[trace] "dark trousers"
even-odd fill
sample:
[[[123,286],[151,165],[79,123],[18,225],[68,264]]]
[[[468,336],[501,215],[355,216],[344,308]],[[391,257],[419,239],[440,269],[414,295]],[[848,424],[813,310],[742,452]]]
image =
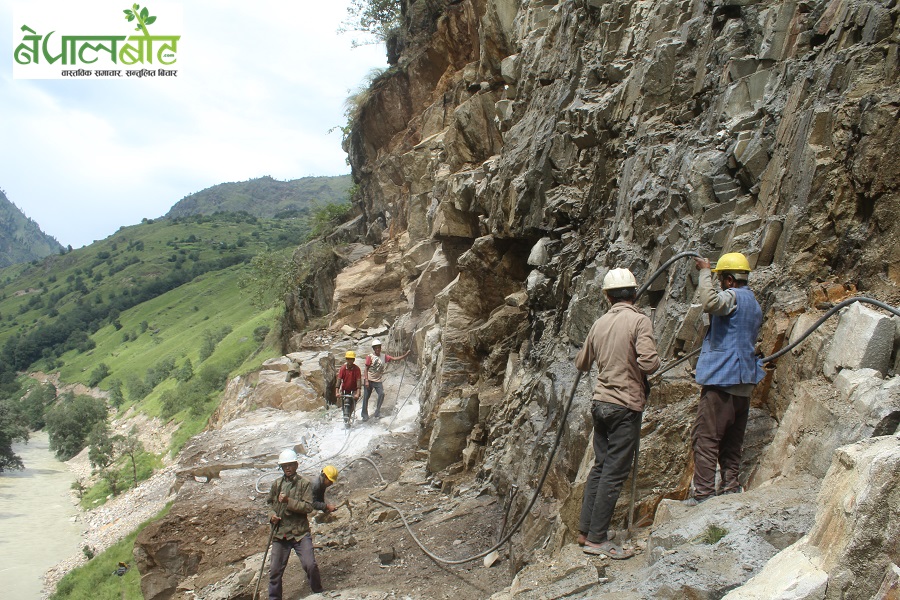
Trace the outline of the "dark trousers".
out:
[[[308,534],[299,540],[274,539],[272,543],[269,576],[269,600],[282,600],[282,579],[292,549],[299,556],[302,566],[307,575],[310,586],[313,592],[317,593],[323,591],[319,569],[314,554],[312,537]]]
[[[740,489],[739,476],[743,442],[748,418],[750,398],[729,394],[716,387],[702,387],[698,411],[692,432],[692,440],[694,455],[694,496],[699,499],[704,499],[716,494],[715,479],[717,464],[720,468],[722,481],[722,493],[736,492]]]
[[[384,396],[383,385],[383,381],[376,382],[372,381],[368,386],[364,386],[362,407],[361,410],[361,415],[363,418],[367,418],[368,414],[367,410],[369,397],[373,391],[377,394],[377,404],[375,410],[375,414],[380,415],[380,408],[381,408]]]
[[[595,461],[587,479],[581,511],[579,530],[587,534],[587,540],[593,543],[602,543],[607,541],[610,522],[623,484],[629,473],[640,432],[641,413],[616,404],[594,401],[591,410],[593,421],[593,445],[595,456]]]

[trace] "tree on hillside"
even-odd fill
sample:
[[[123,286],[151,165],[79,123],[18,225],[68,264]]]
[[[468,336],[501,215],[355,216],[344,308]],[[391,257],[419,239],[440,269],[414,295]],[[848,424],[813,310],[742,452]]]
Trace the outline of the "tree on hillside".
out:
[[[108,421],[104,419],[95,425],[88,436],[87,441],[89,449],[89,461],[93,468],[99,470],[103,470],[109,467],[115,460],[115,445],[120,436],[111,435]]]
[[[0,472],[11,469],[20,469],[24,467],[20,457],[13,452],[12,445],[17,441],[28,441],[28,430],[24,419],[14,401],[8,398],[0,398]]]
[[[138,438],[136,425],[134,425],[127,436],[118,436],[117,447],[121,456],[126,456],[130,459],[132,470],[134,487],[136,487],[138,482],[138,477],[136,465],[136,457],[145,450],[142,443]]]
[[[26,394],[22,398],[19,403],[22,415],[24,416],[30,429],[36,431],[44,428],[45,424],[45,414],[49,407],[55,402],[57,395],[57,390],[51,383],[36,385]]]
[[[56,405],[47,412],[46,419],[46,428],[49,434],[50,448],[60,460],[68,460],[80,452],[85,446],[88,435],[97,423],[106,420],[107,416],[106,404],[103,400],[83,395],[75,397],[72,393],[66,393]]]
[[[124,398],[121,381],[117,379],[112,379],[109,383],[109,399],[111,404],[118,409],[124,402]]]
[[[111,373],[110,368],[104,363],[100,363],[92,372],[88,382],[88,387],[96,387],[104,379]]]

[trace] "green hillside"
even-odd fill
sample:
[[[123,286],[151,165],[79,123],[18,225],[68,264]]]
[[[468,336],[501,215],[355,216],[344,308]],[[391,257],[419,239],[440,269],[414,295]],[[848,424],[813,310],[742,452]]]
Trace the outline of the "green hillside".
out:
[[[19,263],[29,262],[58,252],[63,248],[56,239],[44,233],[35,222],[24,215],[6,196],[3,190],[0,190],[0,268]]]
[[[187,196],[174,205],[165,217],[181,217],[200,214],[209,215],[219,212],[233,212],[244,211],[261,218],[281,218],[289,216],[309,216],[316,208],[331,204],[347,202],[353,183],[350,175],[330,177],[308,177],[287,181],[278,181],[268,176],[243,182],[223,183]]]
[[[12,266],[0,271],[0,359],[20,371],[32,368],[54,368],[65,353],[74,350],[88,351],[91,346],[90,336],[104,326],[124,327],[120,314],[206,275],[242,265],[260,252],[296,247],[310,231],[305,219],[263,220],[247,215],[226,215],[153,221],[121,229],[107,239],[63,255],[50,256],[39,262]]]
[[[81,383],[110,391],[110,404],[123,410],[135,404],[140,411],[182,423],[173,445],[173,450],[204,426],[230,374],[249,369],[280,350],[266,343],[267,333],[278,326],[279,309],[252,304],[239,284],[253,268],[255,256],[286,257],[308,236],[310,225],[307,219],[264,220],[245,214],[221,214],[151,221],[121,229],[108,238],[81,249],[0,270],[0,390],[7,408],[19,406],[24,413],[31,409],[12,380],[16,371],[59,372],[62,383]]]

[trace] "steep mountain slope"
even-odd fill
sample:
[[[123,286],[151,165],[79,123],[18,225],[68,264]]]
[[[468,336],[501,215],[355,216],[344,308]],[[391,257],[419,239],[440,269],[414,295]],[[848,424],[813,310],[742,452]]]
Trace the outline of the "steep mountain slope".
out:
[[[9,201],[4,192],[0,189],[0,268],[18,263],[29,262],[58,252],[63,248],[56,239],[42,232],[38,224],[25,216],[13,203]]]
[[[308,177],[287,181],[279,181],[267,176],[242,182],[223,183],[189,195],[178,202],[171,208],[165,217],[180,217],[199,214],[208,215],[218,212],[245,212],[261,218],[271,218],[277,215],[308,215],[317,207],[333,203],[347,203],[353,179],[349,175],[330,177]]]

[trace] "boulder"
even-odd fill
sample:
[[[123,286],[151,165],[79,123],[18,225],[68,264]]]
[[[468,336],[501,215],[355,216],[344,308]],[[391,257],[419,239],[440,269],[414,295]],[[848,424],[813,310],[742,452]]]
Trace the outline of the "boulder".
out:
[[[438,247],[421,270],[421,274],[412,286],[408,294],[412,308],[417,311],[425,310],[433,306],[436,295],[457,277],[457,272],[442,249]]]
[[[322,398],[316,390],[303,378],[295,379],[289,382],[284,380],[284,373],[280,371],[260,371],[256,386],[253,392],[255,406],[268,406],[285,410],[314,410],[324,405]]]
[[[763,454],[760,464],[751,481],[751,485],[758,485],[779,475],[790,475],[796,473],[809,473],[822,478],[832,463],[833,452],[841,446],[862,440],[875,434],[882,435],[895,431],[900,413],[900,376],[886,381],[881,379],[876,371],[870,370],[842,371],[832,387],[823,380],[803,382],[796,391],[771,445]]]
[[[890,589],[896,579],[897,541],[900,537],[900,436],[892,435],[869,439],[838,449],[818,495],[815,523],[808,535],[770,560],[764,569],[742,586],[727,594],[724,600],[803,600],[891,598]],[[883,587],[886,595],[878,596]]]
[[[891,318],[866,307],[858,301],[843,311],[829,351],[826,357],[823,368],[825,375],[833,379],[841,368],[856,369],[870,368],[886,375],[891,366],[890,361],[894,343],[895,327]]]
[[[583,554],[579,548],[570,545],[565,548],[557,560],[549,563],[541,562],[527,566],[515,576],[507,596],[494,595],[495,598],[506,598],[520,600],[540,600],[551,598],[581,597],[580,594],[596,587],[599,581],[597,568],[589,557]]]
[[[462,459],[462,455],[467,443],[466,438],[471,432],[478,420],[479,405],[478,395],[472,389],[468,389],[468,394],[464,389],[463,396],[444,402],[437,414],[429,443],[429,454],[427,467],[430,472],[437,472]]]

